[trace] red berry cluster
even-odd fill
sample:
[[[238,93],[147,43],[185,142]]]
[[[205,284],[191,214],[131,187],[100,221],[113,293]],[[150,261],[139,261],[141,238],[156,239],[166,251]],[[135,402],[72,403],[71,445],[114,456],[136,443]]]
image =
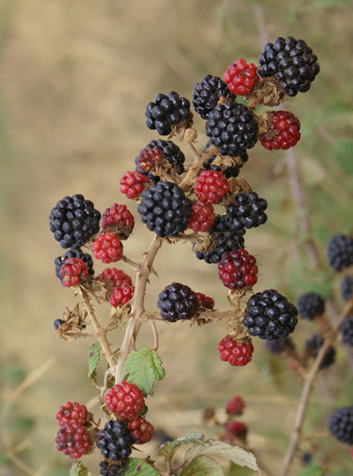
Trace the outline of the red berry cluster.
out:
[[[255,85],[260,79],[257,73],[257,67],[252,63],[248,63],[243,59],[238,59],[234,64],[229,66],[223,76],[224,81],[231,92],[236,95],[249,96],[252,92]]]
[[[215,204],[220,202],[229,189],[229,184],[226,176],[221,172],[213,170],[202,170],[196,179],[194,187],[194,192],[201,202],[208,204]]]
[[[259,135],[259,139],[262,145],[268,150],[276,150],[281,149],[285,150],[296,145],[301,136],[300,131],[300,123],[298,118],[292,113],[288,111],[272,111],[269,113],[270,121],[267,131],[263,134]]]
[[[225,252],[222,256],[221,260],[218,264],[218,270],[219,276],[223,284],[228,288],[234,290],[239,290],[248,287],[252,287],[257,281],[257,274],[258,270],[255,257],[249,254],[247,250],[242,249],[229,252]]]
[[[245,366],[252,360],[252,356],[254,349],[253,345],[250,338],[238,340],[229,335],[227,335],[219,342],[218,347],[219,355],[221,360],[229,363],[233,366]]]
[[[138,198],[144,190],[148,188],[149,180],[148,176],[143,174],[137,170],[132,171],[134,172],[126,171],[123,176],[120,180],[120,189],[121,193],[125,194],[127,198],[132,199]]]
[[[135,161],[137,169],[141,169],[143,172],[148,173],[154,170],[158,164],[161,164],[164,157],[162,151],[157,147],[145,147],[136,158]]]
[[[87,266],[82,259],[78,258],[67,258],[64,262],[60,269],[59,274],[60,275],[62,284],[66,287],[69,287],[80,284],[81,280],[85,277],[89,275],[89,270]]]
[[[213,298],[205,295],[205,294],[198,292],[196,292],[197,297],[198,301],[199,308],[212,309],[213,309],[215,303]]]
[[[208,230],[214,224],[216,216],[214,212],[214,209],[212,205],[203,202],[199,200],[194,203],[192,207],[191,212],[188,223],[188,228],[192,229],[195,232],[204,232]]]
[[[134,217],[125,205],[120,205],[115,203],[103,213],[101,220],[101,229],[104,231],[110,231],[115,233],[122,239],[128,238],[132,231],[134,227]]]
[[[108,264],[112,262],[116,262],[120,260],[123,253],[123,246],[121,242],[117,236],[114,233],[108,232],[100,234],[92,244],[93,255],[96,259],[100,259],[103,263]]]
[[[124,305],[133,297],[134,291],[134,287],[130,276],[126,274],[121,270],[114,268],[107,268],[98,276],[98,280],[110,283],[113,288],[109,296],[109,301],[112,306],[116,307],[120,305]]]

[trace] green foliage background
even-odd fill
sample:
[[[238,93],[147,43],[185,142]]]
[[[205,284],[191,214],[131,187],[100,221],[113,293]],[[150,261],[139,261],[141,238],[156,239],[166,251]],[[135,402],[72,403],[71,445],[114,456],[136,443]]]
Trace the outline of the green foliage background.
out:
[[[67,475],[69,463],[55,449],[54,439],[57,429],[54,415],[59,406],[69,400],[77,400],[97,411],[95,390],[87,384],[87,342],[66,343],[58,339],[51,325],[73,301],[70,291],[62,288],[54,274],[53,259],[63,253],[47,228],[49,211],[62,196],[81,193],[103,211],[114,202],[129,203],[119,193],[118,180],[126,170],[132,170],[135,156],[156,134],[144,127],[144,107],[157,93],[175,90],[190,99],[194,84],[208,73],[221,76],[229,64],[241,57],[256,63],[265,42],[287,34],[305,39],[319,57],[321,72],[309,92],[287,102],[286,106],[302,120],[302,139],[294,151],[305,196],[305,205],[299,213],[293,202],[287,165],[288,157],[283,152],[269,153],[257,145],[250,153],[243,175],[258,193],[269,201],[269,221],[264,228],[248,233],[247,248],[258,257],[261,275],[255,291],[275,286],[294,301],[302,291],[315,290],[328,297],[332,291],[339,304],[338,279],[326,266],[325,247],[332,233],[351,233],[353,218],[352,196],[353,180],[353,98],[352,79],[353,6],[350,0],[231,1],[111,0],[100,2],[93,0],[2,0],[0,7],[0,52],[1,266],[1,296],[0,399],[3,409],[21,380],[53,357],[49,370],[40,372],[3,418],[1,427],[22,460],[42,474]],[[284,364],[268,355],[260,342],[255,343],[254,362],[244,369],[234,369],[219,361],[216,346],[226,330],[222,323],[199,330],[183,325],[161,327],[161,355],[167,378],[156,384],[154,397],[149,397],[150,420],[176,438],[191,430],[201,430],[214,437],[214,431],[201,425],[201,411],[212,404],[222,412],[224,402],[234,394],[242,394],[248,405],[243,419],[250,427],[249,442],[276,475],[287,441],[302,380]],[[182,280],[197,290],[214,296],[218,308],[227,307],[226,294],[218,279],[216,268],[194,260],[188,245],[164,247],[156,263],[159,279],[154,279],[146,302],[153,311],[158,293],[168,282]],[[352,374],[346,367],[344,353],[340,351],[335,370],[325,372],[318,382],[319,391],[313,396],[310,417],[305,432],[325,431],[327,416],[335,406],[351,404]],[[347,449],[329,439],[315,441],[316,459],[330,466],[328,474],[338,476],[350,475],[351,465]],[[137,261],[149,242],[150,234],[139,224],[126,250]],[[306,253],[305,240],[314,238],[324,267],[314,270]],[[24,471],[13,465],[1,451],[0,474],[23,476]],[[297,336],[299,347],[314,330],[312,326],[301,322]],[[200,149],[205,143],[204,122],[196,117]],[[307,216],[311,227],[309,235],[301,231],[300,219]],[[149,343],[150,335],[142,336],[141,343]],[[96,461],[92,456],[86,460],[95,468]],[[302,470],[299,459],[293,474]]]

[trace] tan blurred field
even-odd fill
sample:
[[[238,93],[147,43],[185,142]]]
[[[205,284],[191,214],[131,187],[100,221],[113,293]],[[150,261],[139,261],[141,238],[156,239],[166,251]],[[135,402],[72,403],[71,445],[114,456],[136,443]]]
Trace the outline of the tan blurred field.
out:
[[[102,211],[115,202],[128,204],[132,212],[136,212],[136,206],[119,193],[119,180],[123,173],[134,168],[134,158],[147,143],[159,136],[145,127],[144,109],[157,93],[174,90],[191,99],[193,85],[208,73],[220,76],[230,63],[242,56],[255,63],[265,40],[288,35],[304,37],[322,59],[322,79],[308,94],[307,101],[299,97],[292,106],[300,114],[308,114],[330,93],[353,104],[351,87],[340,78],[348,78],[353,67],[336,53],[341,50],[351,57],[353,40],[351,27],[353,7],[349,2],[337,2],[337,6],[320,7],[320,1],[306,2],[294,0],[288,5],[276,0],[261,2],[214,1],[126,0],[1,0],[0,5],[0,87],[1,213],[1,348],[2,402],[7,400],[18,381],[6,378],[12,368],[21,367],[26,375],[50,360],[51,366],[17,401],[17,411],[34,419],[34,425],[19,454],[40,475],[52,476],[68,474],[69,461],[55,451],[54,437],[57,430],[54,416],[58,406],[69,400],[91,403],[97,393],[87,382],[87,340],[68,344],[58,338],[51,325],[73,301],[72,293],[61,286],[54,274],[53,259],[63,253],[48,229],[49,210],[64,196],[81,193]],[[192,429],[205,431],[211,437],[214,431],[201,425],[201,413],[206,406],[214,405],[221,409],[224,402],[234,394],[242,394],[248,403],[244,418],[251,429],[249,443],[276,473],[291,424],[297,395],[295,374],[287,379],[285,366],[271,362],[276,368],[277,384],[265,364],[269,359],[261,344],[255,346],[254,364],[244,369],[233,369],[219,361],[216,346],[226,329],[223,323],[201,329],[189,328],[187,324],[160,327],[160,354],[167,372],[165,380],[157,384],[149,403],[151,421],[177,437]],[[157,294],[168,282],[181,280],[198,291],[213,295],[218,308],[227,307],[226,292],[217,277],[217,268],[194,259],[189,245],[163,246],[156,263],[159,278],[154,278],[147,300],[148,309],[154,310]],[[277,236],[275,227],[249,233],[248,246],[259,259],[261,274],[257,290],[272,286],[281,271],[283,255],[296,253],[294,243],[285,236]],[[286,180],[282,162],[255,146],[244,175],[262,196],[275,180]],[[126,254],[137,262],[147,247],[152,235],[140,223],[126,245]],[[201,149],[206,142],[203,120],[195,118],[195,126],[200,132],[197,146]],[[0,461],[4,476],[23,476],[24,472]],[[289,196],[273,208],[292,210]],[[331,378],[327,385],[328,396],[336,378]],[[102,312],[109,313],[109,307],[102,306]],[[322,406],[332,403],[329,396]],[[142,341],[150,342],[147,332]],[[333,32],[329,41],[326,36],[328,31]],[[286,227],[285,220],[277,226]]]

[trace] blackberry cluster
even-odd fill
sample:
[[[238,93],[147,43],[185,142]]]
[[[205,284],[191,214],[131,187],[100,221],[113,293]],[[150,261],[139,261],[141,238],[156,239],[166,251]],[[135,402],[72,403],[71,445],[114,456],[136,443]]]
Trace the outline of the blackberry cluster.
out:
[[[234,165],[227,165],[222,162],[219,165],[215,163],[216,155],[214,155],[204,163],[203,168],[206,170],[212,170],[221,172],[228,178],[236,178],[239,174],[241,169],[244,164],[248,160],[248,156],[247,152],[243,152],[242,154],[238,156],[236,161],[234,159]]]
[[[348,316],[342,320],[340,327],[341,334],[342,338],[342,342],[352,347],[353,347],[353,316]]]
[[[189,217],[191,213],[192,201],[185,197],[184,192],[177,185],[170,182],[160,181],[149,188],[142,193],[141,201],[137,209],[141,216],[142,222],[146,224],[148,229],[154,232],[160,237],[171,236],[175,236],[187,229]]]
[[[212,242],[210,249],[206,251],[197,251],[196,256],[198,259],[203,260],[207,263],[217,263],[221,260],[223,253],[244,248],[244,238],[245,230],[243,229],[236,232],[231,230],[225,219],[225,215],[217,215],[216,218],[215,223],[209,230]]]
[[[97,446],[101,451],[104,458],[114,461],[119,461],[128,457],[131,453],[132,446],[135,442],[135,439],[131,433],[126,422],[122,420],[112,421],[114,420],[109,420],[105,425],[103,430],[100,431],[98,435]]]
[[[184,172],[184,168],[185,156],[181,149],[171,140],[164,140],[160,139],[158,140],[154,140],[150,141],[147,147],[157,147],[161,151],[165,158],[173,167],[178,174],[182,174]]]
[[[67,196],[57,202],[55,206],[50,212],[49,221],[50,230],[54,235],[54,239],[59,242],[62,248],[70,248],[76,250],[82,246],[94,235],[99,232],[99,224],[101,216],[100,212],[94,208],[94,205],[90,200],[85,200],[82,194],[76,194],[71,197]]]
[[[296,96],[298,92],[305,92],[309,90],[312,82],[320,70],[319,64],[317,62],[317,57],[303,39],[297,40],[290,36],[284,38],[280,37],[276,38],[274,42],[266,44],[263,51],[258,60],[260,65],[257,71],[259,75],[263,78],[274,76],[280,83],[281,87],[287,95],[292,97]]]
[[[341,408],[332,413],[329,419],[328,426],[329,430],[334,437],[341,442],[351,445],[353,444],[353,406]]]
[[[244,228],[248,229],[257,227],[263,224],[267,221],[267,215],[265,211],[268,205],[266,200],[258,197],[258,194],[254,192],[250,192],[246,193],[241,193],[235,196],[234,203],[228,206],[226,212],[226,220],[230,228],[235,231],[238,231]]]
[[[226,98],[231,99],[233,95],[227,87],[226,83],[221,78],[207,74],[200,82],[196,83],[193,90],[192,101],[193,106],[196,112],[200,115],[202,119],[207,119],[209,115],[215,108],[221,98]]]
[[[325,310],[325,302],[321,295],[317,293],[313,292],[309,292],[299,296],[297,303],[298,312],[301,317],[310,321],[312,321],[315,317],[323,314]]]
[[[342,271],[343,268],[347,268],[353,264],[353,238],[349,236],[339,234],[332,237],[328,244],[327,250],[327,254],[329,265],[336,271]]]
[[[72,258],[81,259],[86,265],[87,266],[89,275],[94,275],[93,262],[91,255],[87,253],[83,253],[82,250],[78,249],[79,250],[70,250],[66,251],[63,255],[58,257],[54,260],[55,270],[55,274],[61,281],[60,270],[66,259]]]
[[[217,147],[222,155],[228,155],[234,157],[242,154],[248,149],[253,148],[257,141],[259,126],[252,112],[244,105],[227,101],[226,103],[217,105],[209,115],[206,124],[206,135],[209,137],[212,144]]]
[[[198,309],[199,305],[197,294],[188,286],[174,282],[166,287],[159,295],[157,305],[160,310],[160,314],[163,319],[169,322],[175,322],[178,320],[182,320],[189,319],[194,316]]]
[[[154,101],[147,104],[145,112],[146,120],[146,125],[149,129],[156,130],[161,135],[167,135],[172,131],[172,127],[183,123],[188,126],[191,125],[191,120],[190,103],[188,99],[179,96],[177,92],[173,91],[166,94],[160,94],[156,95]]]
[[[320,334],[315,334],[305,342],[305,353],[315,359],[317,357],[318,353],[324,342]],[[329,346],[326,352],[320,365],[320,370],[328,367],[334,363],[336,354],[336,350],[333,346]]]
[[[297,316],[298,312],[295,306],[276,290],[270,289],[252,295],[247,304],[246,312],[243,323],[247,328],[250,335],[259,337],[265,340],[274,340],[286,337],[293,332],[298,321]]]
[[[340,286],[342,298],[347,301],[352,297],[353,289],[353,281],[352,277],[348,276],[345,276],[342,281]]]

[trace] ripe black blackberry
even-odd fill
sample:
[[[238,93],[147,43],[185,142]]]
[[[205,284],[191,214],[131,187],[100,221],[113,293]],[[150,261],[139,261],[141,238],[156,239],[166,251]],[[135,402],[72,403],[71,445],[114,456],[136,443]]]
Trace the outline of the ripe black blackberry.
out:
[[[208,119],[206,123],[206,133],[213,145],[217,147],[222,155],[228,155],[234,157],[242,154],[248,149],[253,148],[257,141],[259,126],[252,112],[244,105],[228,101],[223,104],[218,104],[213,111],[209,113]]]
[[[189,319],[194,316],[199,306],[197,294],[188,286],[174,282],[166,287],[159,295],[157,305],[160,310],[160,314],[163,319],[172,322],[179,320]]]
[[[321,295],[317,293],[313,292],[309,292],[304,294],[300,295],[297,301],[297,306],[300,317],[312,321],[314,318],[323,314],[325,310],[325,302]]]
[[[348,407],[344,407],[337,410],[331,414],[329,419],[328,426],[329,430],[334,437],[341,442],[351,445],[353,444],[353,406]]]
[[[200,115],[202,119],[207,119],[210,113],[215,107],[220,99],[221,98],[226,98],[230,99],[235,96],[229,91],[225,82],[219,77],[208,74],[202,78],[200,82],[196,83],[193,90],[192,103],[196,112]]]
[[[309,90],[312,82],[320,70],[319,64],[317,62],[317,57],[303,39],[297,40],[290,36],[286,37],[278,37],[273,43],[269,43],[265,45],[263,53],[260,55],[258,60],[260,65],[256,72],[263,78],[274,76],[280,83],[281,87],[287,95],[292,97],[296,96],[298,92],[305,92]]]
[[[79,250],[70,250],[66,251],[63,255],[58,257],[54,260],[55,270],[55,274],[61,281],[60,272],[61,266],[63,265],[66,259],[71,258],[77,258],[82,259],[85,264],[87,265],[89,273],[89,275],[94,275],[93,262],[91,255],[87,253],[83,253],[81,249],[77,249]]]
[[[148,147],[157,147],[163,154],[165,158],[173,167],[178,174],[182,174],[184,172],[184,168],[185,156],[181,149],[171,140],[164,140],[161,139],[157,140],[153,140],[149,142]]]
[[[124,472],[126,469],[127,464],[127,460],[126,459],[115,462],[114,462],[107,460],[100,462],[100,475],[103,476],[122,476]]]
[[[304,350],[307,355],[315,359],[317,357],[318,353],[324,342],[320,334],[315,334],[307,340],[305,344],[305,348]],[[336,354],[336,350],[333,346],[329,346],[325,353],[322,361],[320,365],[320,370],[328,367],[334,363]]]
[[[249,192],[247,193],[241,193],[235,196],[234,203],[227,207],[226,216],[226,220],[229,226],[232,230],[237,231],[244,227],[248,229],[259,226],[267,221],[267,215],[265,211],[267,208],[267,200],[258,197],[257,193],[253,192]]]
[[[177,92],[173,91],[166,94],[160,94],[156,95],[154,101],[147,104],[145,112],[146,120],[146,125],[149,129],[156,130],[161,135],[169,135],[173,126],[184,125],[187,127],[191,126],[192,122],[192,118],[190,110],[190,103],[188,99],[179,96]]]
[[[76,250],[82,246],[94,235],[99,232],[99,224],[101,216],[100,212],[94,208],[94,205],[90,200],[85,200],[82,194],[76,194],[71,197],[67,196],[57,202],[55,206],[51,211],[49,218],[49,222],[50,230],[54,233],[54,237],[60,244],[62,248],[70,248]]]
[[[351,266],[353,263],[353,237],[339,234],[332,237],[328,244],[327,250],[327,254],[329,265],[336,271],[342,271],[342,269]]]
[[[268,351],[276,355],[280,355],[285,352],[290,353],[291,353],[295,351],[295,346],[291,338],[289,337],[285,337],[277,340],[266,340],[265,342],[265,346]]]
[[[244,239],[245,229],[243,228],[235,232],[227,225],[225,214],[216,216],[215,224],[209,230],[212,242],[210,249],[203,251],[197,251],[196,256],[198,259],[203,260],[207,263],[217,263],[221,260],[223,253],[244,248]]]
[[[349,345],[353,347],[353,316],[347,316],[347,317],[343,319],[340,325],[340,329],[342,337],[342,342]]]
[[[349,276],[345,276],[341,282],[341,286],[340,286],[342,298],[347,301],[352,297],[353,291],[353,279]]]
[[[99,432],[96,446],[99,448],[104,458],[114,461],[120,461],[120,460],[128,457],[131,453],[131,448],[135,441],[135,439],[131,433],[126,422],[122,420],[109,420],[105,425],[103,430]]]
[[[176,236],[187,228],[189,217],[191,213],[192,201],[185,197],[184,192],[177,185],[170,182],[161,181],[150,186],[150,188],[142,193],[141,201],[137,209],[141,216],[142,222],[146,224],[148,229],[156,233],[159,237],[172,236]]]
[[[270,289],[252,295],[247,304],[245,316],[242,323],[247,327],[248,331],[251,336],[257,336],[265,340],[274,340],[286,337],[293,332],[298,321],[297,316],[298,312],[295,306],[276,290]]]
[[[243,165],[248,159],[248,155],[246,151],[236,158],[231,158],[231,160],[226,163],[220,159],[215,155],[212,156],[204,163],[203,168],[206,170],[213,170],[222,172],[227,178],[234,178],[238,176]]]

